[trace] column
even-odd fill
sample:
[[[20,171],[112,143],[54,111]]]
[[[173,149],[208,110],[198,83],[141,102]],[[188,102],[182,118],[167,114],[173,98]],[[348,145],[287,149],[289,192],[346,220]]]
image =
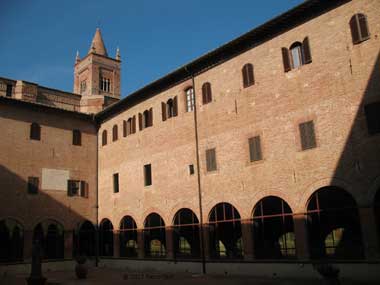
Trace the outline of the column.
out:
[[[380,257],[379,250],[379,234],[377,228],[378,228],[374,210],[372,207],[364,207],[359,209],[359,214],[361,226],[364,251],[365,257],[370,260],[376,259]]]
[[[205,224],[202,225],[201,234],[203,231],[203,244],[205,259],[208,260],[210,259],[210,249],[209,232],[209,225]]]
[[[137,230],[137,250],[139,260],[144,258],[144,243],[143,230]]]
[[[113,232],[113,244],[114,242],[113,249],[113,257],[115,258],[119,258],[120,256],[120,238],[119,231],[115,230]]]
[[[173,235],[173,231],[172,227],[167,227],[165,228],[166,246],[166,258],[172,260],[170,259],[174,259],[174,248]]]
[[[24,232],[23,251],[23,257],[24,261],[30,261],[32,256],[33,237],[33,230],[25,230]]]
[[[251,221],[242,221],[241,225],[242,231],[243,248],[244,258],[246,260],[253,260],[254,258],[253,233],[253,229],[252,231],[253,226]]]
[[[309,259],[310,257],[307,226],[306,221],[306,216],[303,214],[294,214],[293,219],[294,224],[295,242],[297,258],[302,260]]]
[[[69,230],[64,232],[64,258],[67,259],[72,259],[73,257],[73,230]]]

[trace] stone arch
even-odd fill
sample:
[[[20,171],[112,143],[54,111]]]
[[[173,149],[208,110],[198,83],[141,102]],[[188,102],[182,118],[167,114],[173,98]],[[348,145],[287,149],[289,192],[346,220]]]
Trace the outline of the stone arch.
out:
[[[100,251],[100,256],[113,256],[114,242],[113,243],[114,231],[114,227],[110,219],[106,218],[103,218],[99,224],[99,231]]]

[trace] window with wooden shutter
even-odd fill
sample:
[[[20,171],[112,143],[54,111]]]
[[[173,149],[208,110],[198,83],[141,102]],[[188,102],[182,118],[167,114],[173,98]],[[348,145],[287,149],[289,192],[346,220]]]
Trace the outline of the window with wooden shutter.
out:
[[[139,129],[140,131],[143,130],[143,116],[140,112],[138,115],[139,125]]]
[[[312,62],[311,50],[310,49],[309,38],[307,37],[305,37],[304,41],[303,39],[302,48],[303,64],[308,64]]]
[[[146,164],[148,165],[144,165],[144,186],[148,186],[152,185],[152,177],[151,164]]]
[[[116,125],[114,125],[112,131],[112,133],[113,141],[117,141],[118,139],[118,126]]]
[[[166,114],[168,119],[172,117],[173,117],[174,109],[173,99],[169,99],[166,104]]]
[[[68,180],[67,195],[70,196],[75,196],[79,195],[80,183],[80,181],[76,180]]]
[[[176,95],[173,99],[173,115],[174,117],[178,115],[178,102],[177,97]]]
[[[136,117],[135,114],[132,118],[132,133],[136,133]]]
[[[186,89],[185,93],[186,97],[186,111],[189,112],[193,111],[194,109],[195,100],[194,95],[194,91],[192,87]]]
[[[362,42],[370,38],[370,36],[367,19],[366,15],[362,14],[359,13],[352,16],[349,23],[352,37],[353,44],[357,44]]]
[[[206,152],[206,167],[208,172],[217,170],[216,156],[216,152],[214,147],[213,149],[207,149]]]
[[[260,136],[254,136],[256,137],[249,138],[248,143],[249,141],[249,145],[250,161],[252,162],[262,160],[262,153]]]
[[[166,121],[166,103],[162,102],[161,104],[162,108],[162,121]]]
[[[88,198],[88,183],[87,183],[84,181],[80,181],[80,196],[86,198]]]
[[[107,144],[107,132],[105,129],[102,134],[102,146],[108,145]]]
[[[34,122],[33,122],[30,127],[30,139],[33,140],[40,140],[41,134],[40,136],[41,132],[41,128],[40,125]]]
[[[153,110],[151,107],[149,110],[149,117],[148,115],[149,121],[147,122],[149,122],[148,126],[150,127],[153,126]]]
[[[208,82],[207,82],[202,85],[202,102],[203,104],[207,104],[211,102],[212,101],[212,97],[211,84]]]
[[[114,193],[118,193],[119,191],[119,175],[120,174],[117,173],[113,174],[113,191]]]
[[[28,177],[28,194],[36,194],[38,193],[39,185],[39,178],[37,177]]]
[[[72,144],[75,145],[80,146],[81,144],[81,131],[79,130],[73,130],[73,137]]]
[[[316,139],[315,134],[314,125],[313,121],[309,121],[307,122],[301,123],[299,126],[300,136],[301,142],[301,146],[302,150],[306,150],[308,149],[315,148],[316,146]]]
[[[283,63],[284,67],[284,71],[287,72],[291,70],[291,66],[290,62],[289,51],[287,48],[283,47],[282,50]]]
[[[243,85],[244,88],[246,88],[254,84],[254,74],[253,65],[249,63],[247,64],[245,64],[242,69]]]
[[[123,137],[126,137],[128,134],[128,122],[124,120],[123,121]]]
[[[380,102],[376,102],[366,105],[364,108],[367,125],[369,135],[379,134],[380,132]]]

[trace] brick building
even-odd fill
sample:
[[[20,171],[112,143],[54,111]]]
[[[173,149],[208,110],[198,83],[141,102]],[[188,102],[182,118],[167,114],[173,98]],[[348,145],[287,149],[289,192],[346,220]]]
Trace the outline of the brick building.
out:
[[[115,59],[109,58],[99,30],[95,34],[89,53],[82,59],[77,56],[74,74],[74,94],[50,89],[26,82],[0,79],[0,108],[1,132],[5,138],[1,142],[1,186],[0,237],[8,250],[3,259],[28,260],[33,239],[43,240],[48,259],[72,258],[73,254],[100,255],[101,261],[117,266],[158,266],[195,270],[206,263],[209,270],[248,273],[255,267],[268,273],[294,274],[299,263],[307,264],[326,259],[339,263],[345,275],[353,274],[350,265],[355,264],[355,270],[377,275],[380,252],[380,161],[379,136],[380,130],[379,63],[380,3],[375,0],[344,0],[326,1],[310,0],[195,60],[120,100],[120,55],[118,50]],[[271,269],[259,267],[272,261]],[[24,244],[22,250],[15,244]]]

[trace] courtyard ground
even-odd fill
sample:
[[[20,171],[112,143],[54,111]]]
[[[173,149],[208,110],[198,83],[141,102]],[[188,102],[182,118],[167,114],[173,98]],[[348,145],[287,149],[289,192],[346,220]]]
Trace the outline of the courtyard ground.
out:
[[[252,277],[232,276],[203,275],[187,274],[159,273],[126,272],[122,270],[106,268],[90,268],[88,278],[84,280],[78,280],[75,275],[75,271],[58,271],[43,273],[48,280],[46,285],[76,285],[99,284],[114,285],[139,284],[144,285],[157,284],[164,285],[162,284],[199,285],[207,284],[228,285],[232,284],[243,285],[249,284],[266,285],[272,284],[291,285],[303,285],[326,284],[321,280],[307,280],[283,279],[275,277],[265,279]],[[16,275],[4,275],[0,277],[0,285],[17,285],[26,284],[25,278],[29,276],[25,274],[20,274]],[[362,283],[354,282],[347,280],[341,280],[341,284],[369,284],[368,282]]]

